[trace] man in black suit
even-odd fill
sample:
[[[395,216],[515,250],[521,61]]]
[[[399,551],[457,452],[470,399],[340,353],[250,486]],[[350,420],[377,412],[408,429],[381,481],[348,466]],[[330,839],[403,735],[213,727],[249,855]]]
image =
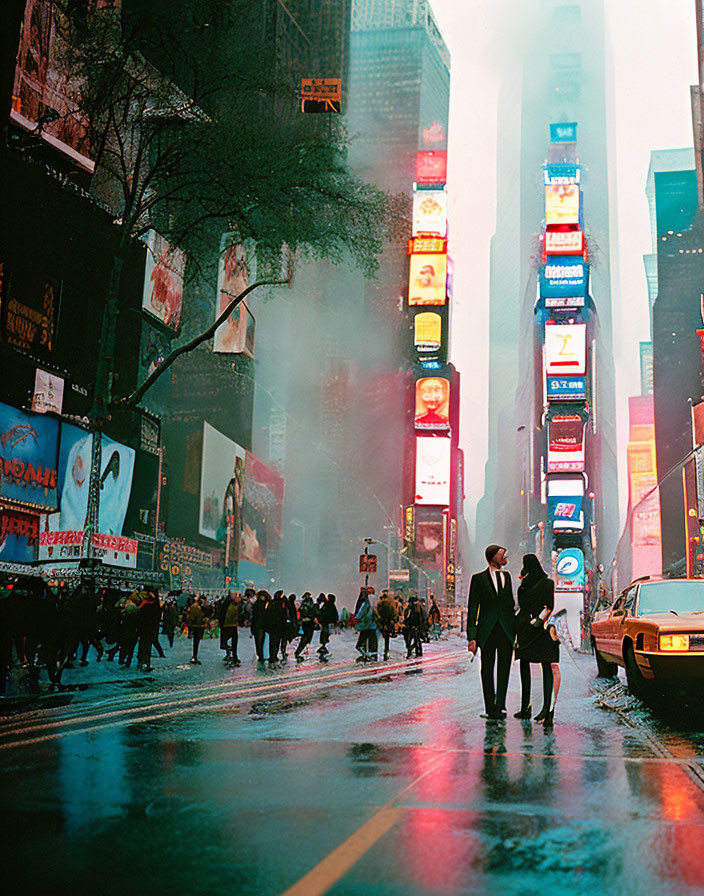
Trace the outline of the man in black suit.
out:
[[[472,576],[469,589],[467,626],[468,650],[475,655],[478,646],[481,650],[481,680],[487,718],[496,720],[505,718],[505,704],[515,636],[515,608],[510,575],[502,569],[508,562],[506,550],[499,545],[490,545],[484,552],[489,565],[487,569]],[[494,683],[496,666],[496,688]]]

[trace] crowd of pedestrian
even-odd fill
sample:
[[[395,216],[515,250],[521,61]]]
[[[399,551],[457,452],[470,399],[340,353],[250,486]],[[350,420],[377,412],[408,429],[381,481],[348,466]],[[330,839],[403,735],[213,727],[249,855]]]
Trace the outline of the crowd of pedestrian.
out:
[[[200,666],[199,649],[203,638],[218,638],[226,667],[240,667],[238,647],[240,629],[248,628],[254,641],[256,660],[260,667],[274,668],[287,660],[291,651],[296,662],[304,662],[318,631],[317,659],[327,662],[332,629],[354,627],[357,631],[358,662],[378,660],[378,633],[383,637],[383,660],[389,657],[389,639],[401,634],[404,638],[407,657],[422,655],[422,644],[439,635],[442,616],[433,597],[429,606],[413,595],[407,601],[384,590],[374,604],[372,588],[362,588],[353,615],[344,609],[339,614],[335,594],[321,592],[316,598],[308,591],[300,597],[277,590],[273,595],[267,590],[232,591],[216,597],[170,591],[163,599],[155,588],[147,586],[128,591],[113,587],[95,588],[86,579],[71,587],[64,582],[51,587],[39,577],[17,576],[0,584],[0,693],[4,693],[7,678],[14,666],[28,668],[30,682],[38,683],[40,669],[46,669],[51,684],[60,685],[63,669],[88,665],[91,648],[97,661],[114,662],[129,669],[134,661],[141,672],[151,672],[153,652],[163,659],[162,635],[172,648],[176,637],[189,637],[192,647],[190,663]]]

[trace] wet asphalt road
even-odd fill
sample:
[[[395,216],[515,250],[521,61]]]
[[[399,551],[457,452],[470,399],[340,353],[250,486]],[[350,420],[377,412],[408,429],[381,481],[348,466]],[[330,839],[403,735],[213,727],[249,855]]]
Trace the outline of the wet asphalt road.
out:
[[[168,894],[400,894],[579,894],[583,893],[700,894],[704,888],[704,737],[695,730],[685,733],[643,711],[621,686],[600,684],[595,696],[593,658],[562,651],[563,682],[553,732],[510,718],[519,701],[517,666],[512,671],[508,722],[496,725],[480,719],[479,662],[470,664],[462,641],[455,638],[429,646],[422,661],[405,663],[397,644],[390,664],[355,665],[351,634],[333,640],[333,660],[257,674],[244,641],[242,668],[230,674],[223,669],[215,642],[203,644],[201,668],[187,666],[188,644],[179,642],[150,678],[103,664],[68,673],[65,681],[90,687],[53,698],[67,705],[0,703],[0,750],[3,764],[2,835],[6,884],[25,893]],[[534,678],[534,701],[541,685]]]

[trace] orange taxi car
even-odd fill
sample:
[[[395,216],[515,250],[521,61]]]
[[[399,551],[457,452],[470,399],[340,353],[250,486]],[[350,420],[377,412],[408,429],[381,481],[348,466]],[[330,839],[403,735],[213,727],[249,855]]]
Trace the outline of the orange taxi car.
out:
[[[625,589],[610,608],[596,613],[591,626],[592,641],[599,677],[614,677],[618,666],[624,666],[630,691],[640,697],[646,697],[655,684],[680,684],[697,679],[704,683],[704,580],[648,578],[634,582]]]

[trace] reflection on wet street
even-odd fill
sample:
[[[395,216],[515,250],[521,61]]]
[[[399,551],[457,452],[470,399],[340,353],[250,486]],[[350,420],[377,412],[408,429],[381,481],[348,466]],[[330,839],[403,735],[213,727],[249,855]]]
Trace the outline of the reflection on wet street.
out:
[[[27,892],[217,894],[223,893],[446,894],[462,893],[547,894],[606,892],[699,894],[704,886],[704,793],[696,775],[704,770],[702,736],[678,734],[640,709],[633,725],[621,714],[601,708],[593,693],[592,657],[564,657],[564,682],[553,731],[511,718],[517,704],[518,675],[512,676],[508,721],[496,724],[481,720],[478,670],[453,643],[430,650],[418,675],[392,669],[376,680],[354,678],[359,672],[340,663],[332,683],[301,678],[293,695],[293,675],[266,682],[276,696],[261,699],[254,678],[228,697],[200,705],[196,688],[180,714],[163,714],[164,693],[144,700],[137,720],[126,711],[135,697],[46,711],[45,717],[3,719],[0,740],[4,762],[3,841],[12,860],[11,883]]]

